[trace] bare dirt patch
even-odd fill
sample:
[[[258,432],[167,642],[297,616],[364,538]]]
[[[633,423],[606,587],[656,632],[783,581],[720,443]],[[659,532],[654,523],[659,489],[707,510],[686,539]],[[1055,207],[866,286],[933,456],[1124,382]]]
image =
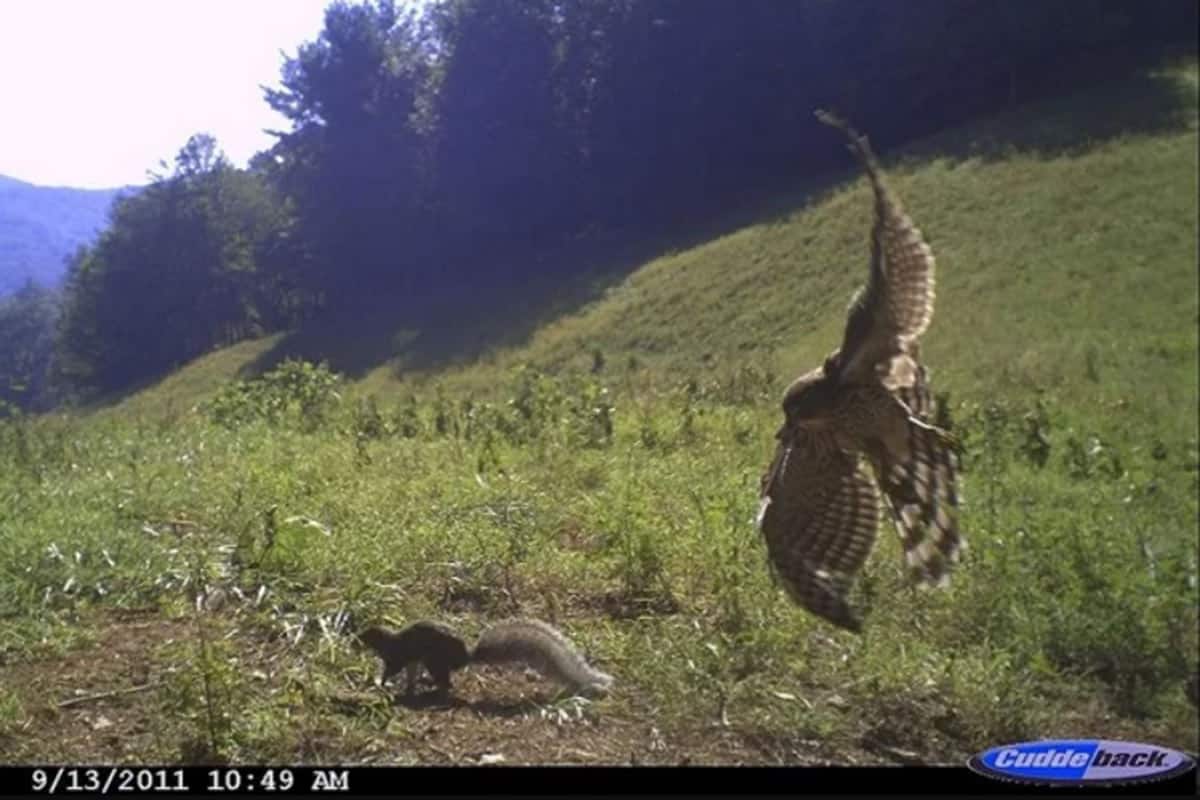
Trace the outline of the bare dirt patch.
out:
[[[162,729],[154,697],[163,666],[155,658],[162,645],[188,635],[188,622],[168,619],[154,612],[113,612],[97,623],[94,642],[56,658],[34,660],[0,666],[0,684],[17,697],[28,717],[0,741],[0,761],[45,763],[120,762],[138,761],[163,755]]]
[[[298,763],[475,765],[480,764],[597,764],[622,765],[882,763],[889,760],[862,748],[841,749],[825,742],[715,724],[668,728],[638,710],[646,698],[624,697],[609,706],[561,696],[552,685],[526,670],[476,666],[457,675],[452,695],[443,699],[426,692],[406,699],[401,686],[374,687],[351,676],[333,681],[335,688],[308,707],[297,706],[287,720],[288,735],[261,750],[270,759]],[[0,763],[176,763],[187,760],[188,742],[198,738],[196,732],[164,711],[163,682],[179,665],[170,663],[171,646],[196,635],[192,619],[172,619],[156,612],[110,612],[91,619],[94,634],[88,643],[59,655],[0,666],[0,682],[25,710],[24,718],[0,740]],[[264,640],[239,642],[240,668],[275,676],[291,666],[285,643]],[[239,637],[252,638],[242,627]]]

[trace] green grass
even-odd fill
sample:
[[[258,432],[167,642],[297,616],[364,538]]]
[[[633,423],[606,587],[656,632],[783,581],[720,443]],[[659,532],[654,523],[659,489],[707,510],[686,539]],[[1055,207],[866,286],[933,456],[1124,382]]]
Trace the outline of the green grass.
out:
[[[895,537],[883,534],[855,595],[869,615],[861,638],[836,631],[791,606],[771,580],[752,520],[785,382],[836,346],[851,290],[865,277],[870,196],[861,177],[805,197],[786,212],[645,264],[590,303],[470,362],[418,369],[412,348],[334,390],[310,370],[296,378],[310,402],[289,406],[283,380],[234,392],[227,383],[282,342],[278,337],[212,354],[116,405],[87,414],[5,422],[0,434],[0,671],[53,660],[97,614],[148,609],[202,632],[164,647],[165,687],[150,699],[161,723],[147,752],[167,760],[215,751],[238,761],[363,759],[386,740],[392,761],[416,758],[415,718],[364,696],[373,665],[339,633],[342,619],[441,617],[474,635],[492,618],[518,612],[553,619],[618,678],[619,692],[586,712],[598,731],[625,722],[703,740],[711,725],[736,737],[750,760],[853,760],[882,747],[945,761],[1003,741],[1052,736],[1139,737],[1196,751],[1196,714],[1182,688],[1197,667],[1198,313],[1195,64],[1166,73],[1185,99],[1177,124],[1114,132],[1074,147],[1034,147],[1098,108],[1119,112],[1103,89],[1013,113],[921,143],[884,166],[939,258],[938,308],[923,351],[966,444],[964,528],[972,549],[945,592],[906,589]],[[0,754],[30,757],[14,731],[40,700],[11,687],[0,698]],[[971,148],[1012,128],[1034,146]],[[207,614],[196,609],[216,594],[224,602]]]

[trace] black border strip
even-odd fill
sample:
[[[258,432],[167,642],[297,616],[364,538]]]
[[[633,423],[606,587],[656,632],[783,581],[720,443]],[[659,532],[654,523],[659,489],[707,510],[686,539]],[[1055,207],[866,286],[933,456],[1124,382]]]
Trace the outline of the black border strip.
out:
[[[35,791],[35,775],[46,787],[57,773],[56,796],[99,796],[106,780],[110,795],[204,796],[208,797],[311,796],[320,776],[337,775],[331,795],[408,797],[491,796],[623,796],[631,794],[670,796],[804,796],[816,794],[960,795],[1064,794],[1078,797],[1077,789],[1119,795],[1196,796],[1198,787],[1196,769],[1161,780],[1118,786],[1084,784],[1058,788],[988,778],[963,767],[570,767],[447,767],[177,766],[50,765],[0,767],[0,796],[48,797],[48,790]],[[175,788],[181,779],[186,790],[165,791],[135,779],[148,772]],[[281,777],[286,770],[292,777],[291,788],[284,792]],[[265,788],[262,781],[269,772],[275,779],[274,790]],[[344,775],[345,789],[339,785]]]

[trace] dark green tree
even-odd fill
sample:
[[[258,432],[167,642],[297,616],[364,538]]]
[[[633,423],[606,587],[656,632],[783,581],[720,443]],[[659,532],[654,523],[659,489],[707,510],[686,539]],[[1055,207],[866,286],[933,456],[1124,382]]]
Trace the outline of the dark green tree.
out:
[[[563,230],[572,188],[567,170],[571,145],[556,100],[555,83],[556,45],[564,6],[551,0],[450,0],[433,7],[432,18],[440,55],[432,100],[435,121],[434,160],[438,207],[448,240],[466,245],[454,254],[467,260],[483,251],[495,255],[496,247],[522,250]]]
[[[57,292],[28,281],[15,294],[0,299],[0,341],[4,342],[0,350],[0,416],[4,416],[7,407],[28,411],[46,410],[56,398],[50,379],[53,354],[54,334],[59,312],[59,300]]]
[[[291,202],[297,221],[291,264],[296,283],[332,303],[407,283],[414,271],[429,263],[422,245],[429,240],[424,169],[421,94],[427,83],[428,61],[424,54],[419,19],[413,12],[402,12],[389,0],[356,4],[337,1],[327,8],[321,33],[284,62],[282,88],[265,90],[268,103],[291,121],[291,131],[277,132],[278,142],[262,165]]]
[[[64,312],[59,329],[59,369],[66,380],[81,389],[112,390],[158,374],[207,351],[280,324],[281,284],[276,274],[259,266],[287,224],[286,214],[265,181],[256,174],[233,168],[219,151],[213,138],[203,134],[192,137],[177,156],[170,176],[160,176],[145,189],[115,202],[109,225],[94,246],[78,253],[68,270]]]

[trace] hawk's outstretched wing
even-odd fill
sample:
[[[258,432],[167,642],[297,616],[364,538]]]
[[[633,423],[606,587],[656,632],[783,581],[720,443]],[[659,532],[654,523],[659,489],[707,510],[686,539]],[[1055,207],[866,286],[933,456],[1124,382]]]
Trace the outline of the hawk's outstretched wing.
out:
[[[848,630],[859,631],[862,623],[846,602],[846,593],[872,548],[877,532],[879,503],[876,486],[857,456],[838,449],[825,436],[801,434],[795,438],[785,432],[773,463],[763,480],[759,525],[764,536],[771,566],[792,599],[812,612]]]
[[[916,341],[925,331],[932,319],[935,293],[935,260],[931,249],[898,200],[890,191],[867,140],[841,119],[827,112],[817,111],[818,120],[845,131],[850,141],[849,148],[862,163],[871,182],[875,197],[875,220],[872,231],[870,272],[867,283],[855,296],[851,304],[844,337],[837,362],[841,379],[851,383],[878,380],[891,390],[911,386],[916,379],[917,360]]]

